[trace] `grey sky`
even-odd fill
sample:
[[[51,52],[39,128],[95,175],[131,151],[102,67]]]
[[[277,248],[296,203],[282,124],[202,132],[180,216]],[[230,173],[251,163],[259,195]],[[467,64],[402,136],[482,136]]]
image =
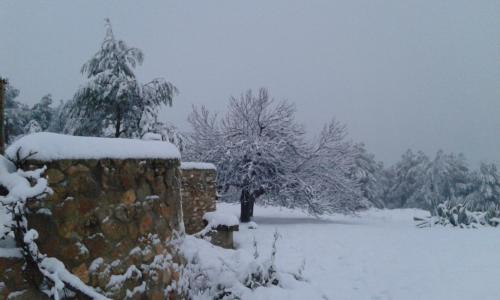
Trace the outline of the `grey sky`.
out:
[[[223,110],[229,96],[236,95],[249,88],[268,87],[276,98],[285,98],[297,104],[298,118],[312,132],[318,129],[333,116],[347,124],[352,138],[366,143],[369,149],[385,162],[392,163],[408,148],[421,149],[430,154],[441,148],[447,151],[463,152],[473,164],[481,160],[500,162],[500,1],[422,1],[348,1],[284,1],[257,0],[249,1],[224,0],[210,1],[65,1],[0,1],[0,74],[9,77],[12,83],[21,90],[20,100],[31,104],[47,93],[52,93],[56,99],[69,99],[84,80],[79,72],[81,66],[97,49],[104,35],[104,18],[110,17],[117,37],[145,51],[145,64],[136,71],[142,81],[162,76],[177,85],[181,93],[174,101],[174,106],[164,113],[165,118],[183,129],[188,129],[186,119],[192,104],[205,105],[213,110]]]

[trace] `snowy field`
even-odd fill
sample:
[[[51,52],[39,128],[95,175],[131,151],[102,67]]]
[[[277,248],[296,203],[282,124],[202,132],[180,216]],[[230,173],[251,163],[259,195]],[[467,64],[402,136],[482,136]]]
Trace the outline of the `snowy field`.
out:
[[[284,273],[296,273],[305,258],[306,264],[304,275],[310,284],[285,280],[286,289],[274,288],[258,289],[251,293],[245,293],[243,300],[279,299],[294,300],[304,299],[381,300],[418,299],[433,300],[452,299],[457,300],[468,299],[500,300],[500,230],[495,228],[459,229],[437,227],[422,229],[416,228],[412,220],[413,216],[424,216],[427,212],[416,210],[371,210],[356,216],[337,216],[319,219],[312,218],[299,211],[269,207],[256,207],[254,220],[258,224],[257,229],[249,229],[247,225],[241,225],[235,239],[239,251],[229,254],[233,250],[224,250],[226,256],[242,258],[241,253],[253,253],[253,241],[255,236],[261,257],[269,257],[274,234],[277,229],[281,237],[278,243],[277,268]],[[230,204],[218,203],[218,211],[238,215],[239,206]],[[219,259],[214,257],[211,261]]]
[[[282,236],[278,244],[277,265],[280,270],[295,272],[306,258],[305,276],[318,294],[307,299],[353,299],[358,300],[441,299],[500,299],[500,230],[493,228],[469,229],[458,229],[437,227],[429,229],[419,229],[414,226],[413,216],[424,216],[427,212],[416,210],[371,210],[356,217],[334,216],[319,220],[308,216],[299,211],[267,207],[256,207],[254,220],[258,225],[257,229],[248,229],[246,225],[242,225],[235,238],[239,248],[253,251],[253,239],[256,238],[261,255],[269,255],[275,229]],[[251,299],[304,299],[304,291],[261,291],[252,295]],[[240,206],[218,203],[218,211],[237,214]]]

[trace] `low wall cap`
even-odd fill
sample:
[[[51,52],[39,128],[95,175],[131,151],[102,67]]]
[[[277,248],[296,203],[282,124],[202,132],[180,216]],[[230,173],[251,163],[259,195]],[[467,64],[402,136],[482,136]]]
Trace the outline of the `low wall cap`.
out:
[[[21,158],[25,158],[31,153],[35,153],[28,159],[42,161],[49,161],[71,159],[180,159],[180,153],[176,146],[166,141],[159,141],[116,138],[87,137],[66,135],[46,132],[40,132],[21,137],[9,146],[6,150],[6,156],[11,159],[16,159],[18,151]]]
[[[180,168],[186,170],[216,170],[216,166],[215,165],[211,163],[201,162],[181,162],[181,164]]]

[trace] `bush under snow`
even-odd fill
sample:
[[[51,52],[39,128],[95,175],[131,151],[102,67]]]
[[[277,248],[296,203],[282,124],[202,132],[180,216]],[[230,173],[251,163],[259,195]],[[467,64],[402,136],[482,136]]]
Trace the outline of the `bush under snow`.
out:
[[[497,227],[500,223],[500,211],[496,210],[490,210],[485,212],[477,211],[469,211],[466,207],[461,204],[453,205],[448,202],[437,205],[437,216],[430,216],[426,218],[419,218],[415,217],[414,220],[418,222],[417,227],[431,227],[436,225],[449,226],[464,228],[476,228],[479,226],[490,226]]]
[[[278,235],[276,232],[270,255],[261,255],[255,241],[253,253],[243,249],[224,249],[213,245],[207,241],[193,236],[187,236],[175,242],[180,252],[186,259],[186,264],[182,269],[178,288],[185,295],[192,300],[219,299],[229,300],[236,299],[262,299],[261,295],[281,295],[290,291],[308,295],[315,299],[326,299],[314,290],[302,276],[303,266],[294,273],[287,272],[276,267],[275,260],[279,252],[277,247]]]

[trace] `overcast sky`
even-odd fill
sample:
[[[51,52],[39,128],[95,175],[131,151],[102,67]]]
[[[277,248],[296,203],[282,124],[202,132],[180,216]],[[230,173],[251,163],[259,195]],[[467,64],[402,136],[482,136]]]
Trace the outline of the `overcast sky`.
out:
[[[31,104],[49,92],[57,99],[70,99],[84,79],[79,72],[82,64],[96,52],[105,34],[104,19],[110,17],[117,37],[143,50],[146,62],[136,70],[141,81],[163,76],[179,88],[180,94],[162,115],[182,129],[189,129],[186,119],[192,105],[205,105],[213,110],[223,111],[230,95],[237,95],[249,88],[268,87],[275,98],[296,102],[298,118],[312,133],[333,117],[347,124],[352,139],[365,142],[369,150],[386,163],[394,163],[407,148],[420,149],[431,155],[439,149],[464,153],[474,165],[481,160],[500,162],[500,1],[436,0],[352,1],[228,0],[206,1],[105,1],[99,0],[71,1],[0,1],[0,74],[9,78],[12,84],[21,90],[20,100]]]

